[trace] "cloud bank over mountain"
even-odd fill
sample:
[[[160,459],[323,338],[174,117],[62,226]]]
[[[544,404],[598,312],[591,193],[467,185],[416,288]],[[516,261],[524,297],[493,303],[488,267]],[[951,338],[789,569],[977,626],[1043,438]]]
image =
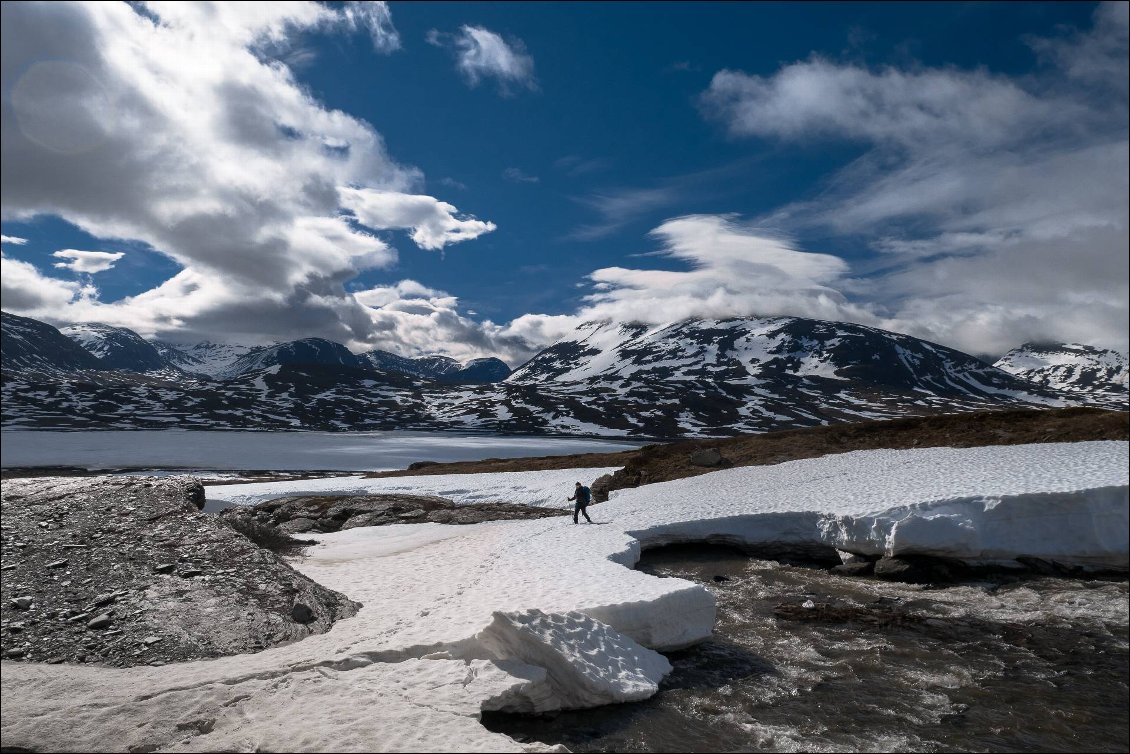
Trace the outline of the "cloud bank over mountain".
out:
[[[410,54],[385,3],[154,3],[5,3],[2,12],[2,218],[8,223],[58,216],[104,244],[57,243],[37,263],[28,259],[24,227],[4,229],[3,308],[53,322],[99,321],[179,342],[207,339],[259,343],[316,335],[343,342],[356,351],[377,347],[407,355],[500,356],[514,364],[588,319],[664,322],[687,317],[794,315],[880,326],[980,354],[999,354],[1024,341],[1069,341],[1127,350],[1128,280],[1127,4],[1098,5],[1091,27],[1025,39],[1036,67],[1024,75],[915,63],[876,66],[821,54],[757,71],[717,70],[691,106],[670,100],[719,142],[804,156],[846,144],[853,155],[816,180],[801,199],[777,200],[769,211],[736,213],[721,200],[706,212],[690,201],[711,181],[740,181],[755,159],[648,185],[593,186],[578,200],[561,193],[561,204],[595,214],[563,234],[548,226],[521,251],[532,263],[573,254],[592,263],[571,272],[578,306],[531,304],[490,322],[460,303],[483,300],[454,282],[435,284],[418,268],[397,274],[408,254],[439,262],[443,253],[482,255],[484,269],[492,269],[491,244],[508,231],[502,218],[476,217],[456,205],[480,200],[481,192],[449,177],[434,184],[462,188],[457,203],[428,193],[422,171],[393,157],[375,126],[336,107],[295,73],[313,38],[359,39],[385,62]],[[524,113],[557,96],[548,64],[540,81],[525,42],[483,26],[455,21],[426,37],[452,54],[461,82],[436,48],[416,42],[460,95]],[[538,164],[536,155],[517,153],[519,133],[491,135],[489,173],[512,191],[548,192],[555,172],[571,179],[597,176],[610,161],[568,156]],[[104,301],[98,290],[137,259],[155,253],[173,261],[177,272],[135,294]],[[615,261],[586,251],[614,240],[623,248]],[[465,86],[492,85],[507,98],[485,97]]]

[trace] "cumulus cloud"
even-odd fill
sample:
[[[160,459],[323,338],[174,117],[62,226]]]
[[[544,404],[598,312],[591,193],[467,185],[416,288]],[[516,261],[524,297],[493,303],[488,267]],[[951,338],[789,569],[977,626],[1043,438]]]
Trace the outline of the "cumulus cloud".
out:
[[[435,249],[493,230],[493,224],[458,215],[453,206],[416,193],[423,175],[391,158],[381,137],[368,123],[320,103],[295,80],[288,66],[263,51],[284,49],[294,34],[366,28],[383,51],[391,50],[394,31],[384,4],[365,3],[336,6],[300,3],[3,3],[0,79],[3,97],[0,179],[3,218],[22,219],[41,214],[57,215],[97,238],[138,240],[180,264],[181,272],[150,291],[109,303],[72,295],[67,304],[56,284],[52,300],[62,308],[29,310],[18,302],[44,300],[48,286],[26,274],[6,281],[4,306],[57,321],[98,320],[181,341],[203,338],[266,342],[316,334],[344,341],[366,338],[373,324],[365,310],[344,286],[363,270],[393,265],[397,250],[343,214],[343,197],[357,197],[358,221],[372,203],[385,207],[368,218],[372,230],[405,229],[422,248]],[[27,297],[7,293],[23,280],[29,287]]]
[[[475,321],[459,311],[458,298],[445,292],[430,288],[412,280],[403,280],[393,285],[379,286],[354,292],[354,297],[363,306],[373,326],[367,339],[349,344],[356,351],[371,350],[375,348],[397,352],[407,356],[420,356],[440,353],[462,360],[488,355],[498,356],[514,366],[524,362],[536,351],[536,347],[521,333],[513,332],[491,322]],[[546,343],[544,339],[532,343]]]
[[[14,245],[26,245],[27,239],[21,237],[17,237],[5,235],[0,235],[0,243]]]
[[[0,294],[5,310],[37,313],[58,311],[78,300],[88,300],[96,296],[96,290],[91,286],[71,281],[66,281],[43,275],[35,266],[27,262],[10,258],[0,252]]]
[[[792,242],[731,216],[693,215],[667,220],[650,233],[661,244],[656,256],[681,261],[690,269],[680,270],[610,267],[596,270],[588,276],[593,289],[577,312],[567,316],[527,315],[510,323],[504,333],[536,342],[565,335],[580,322],[590,320],[631,321],[656,324],[694,317],[718,318],[753,315],[802,315],[835,320],[849,320],[875,324],[878,319],[864,307],[849,302],[837,286],[847,280],[848,265],[836,256],[799,250]]]
[[[431,250],[441,249],[450,244],[474,239],[497,228],[494,223],[460,215],[455,206],[426,195],[415,195],[370,189],[342,188],[339,192],[342,206],[351,211],[361,224],[374,229],[410,229],[413,241],[421,248]]]
[[[764,139],[804,147],[836,139],[860,143],[867,151],[833,176],[812,200],[786,205],[759,221],[798,234],[813,233],[859,239],[884,256],[869,263],[872,275],[855,290],[888,313],[895,327],[977,353],[998,353],[1026,339],[1077,340],[1126,350],[1128,189],[1127,110],[1127,4],[1111,2],[1096,9],[1093,28],[1028,42],[1051,66],[1024,78],[950,68],[874,69],[817,58],[787,65],[768,77],[727,70],[717,72],[701,101],[704,114],[722,123],[734,137]]]
[[[99,273],[113,268],[116,262],[126,255],[122,252],[87,251],[67,249],[54,252],[52,256],[69,261],[55,263],[53,267],[67,269],[75,272],[89,274]]]
[[[457,68],[470,86],[475,87],[485,79],[494,79],[498,86],[499,93],[508,96],[514,94],[516,89],[537,90],[533,59],[526,51],[524,43],[518,39],[505,40],[501,35],[480,26],[463,25],[457,33],[445,33],[434,29],[428,32],[426,39],[431,44],[451,50],[455,56]]]

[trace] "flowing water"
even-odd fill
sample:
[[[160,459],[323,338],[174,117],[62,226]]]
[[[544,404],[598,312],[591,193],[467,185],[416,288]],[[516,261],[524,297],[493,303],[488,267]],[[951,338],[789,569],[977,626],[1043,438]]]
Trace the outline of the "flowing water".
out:
[[[484,725],[520,740],[562,744],[572,751],[1126,751],[1129,746],[1128,584],[1125,577],[1088,580],[1008,575],[941,587],[919,586],[840,576],[822,570],[751,559],[726,547],[680,546],[646,552],[638,568],[659,576],[675,576],[703,583],[718,597],[718,617],[713,640],[668,656],[675,668],[650,701],[534,717],[497,714],[484,715]]]

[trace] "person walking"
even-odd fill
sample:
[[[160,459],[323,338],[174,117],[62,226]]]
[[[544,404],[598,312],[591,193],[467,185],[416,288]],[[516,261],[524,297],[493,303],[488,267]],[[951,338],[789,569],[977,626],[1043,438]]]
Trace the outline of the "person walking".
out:
[[[566,499],[570,501],[575,501],[573,520],[574,525],[578,523],[578,514],[582,514],[589,523],[593,523],[586,510],[591,500],[591,492],[590,488],[581,484],[581,482],[576,482],[574,495]]]

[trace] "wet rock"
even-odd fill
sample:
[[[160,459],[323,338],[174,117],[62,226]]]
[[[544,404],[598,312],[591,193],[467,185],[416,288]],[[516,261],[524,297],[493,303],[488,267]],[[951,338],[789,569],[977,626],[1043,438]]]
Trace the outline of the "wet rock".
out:
[[[950,562],[924,556],[899,556],[895,557],[884,557],[874,563],[874,575],[881,579],[921,584],[947,582],[951,581],[958,575],[956,566]]]
[[[1077,576],[1083,574],[1083,569],[1078,567],[1065,565],[1056,561],[1034,557],[1022,556],[1015,559],[1029,570],[1040,575],[1059,576]]]
[[[875,563],[867,560],[841,564],[830,569],[832,573],[834,573],[845,576],[864,576],[873,574],[875,570]]]

